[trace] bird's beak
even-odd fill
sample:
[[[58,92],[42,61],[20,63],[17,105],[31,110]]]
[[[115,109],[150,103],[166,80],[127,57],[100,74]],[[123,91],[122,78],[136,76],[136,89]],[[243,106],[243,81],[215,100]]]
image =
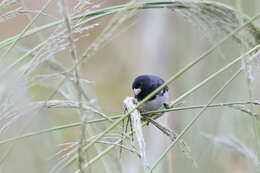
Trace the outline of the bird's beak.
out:
[[[139,88],[134,88],[133,90],[136,97],[141,91],[141,89]]]

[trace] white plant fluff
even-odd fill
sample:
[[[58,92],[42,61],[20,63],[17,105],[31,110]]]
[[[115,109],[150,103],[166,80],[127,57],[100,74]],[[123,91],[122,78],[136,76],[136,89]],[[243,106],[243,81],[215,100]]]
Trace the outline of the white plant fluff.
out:
[[[146,147],[142,130],[141,116],[140,112],[136,109],[131,113],[130,117],[133,124],[133,129],[135,132],[135,136],[136,136],[139,147],[140,152],[143,163],[144,169],[145,171],[149,170],[149,166],[146,155]],[[135,98],[131,97],[127,97],[124,101],[124,106],[127,111],[129,111],[133,110],[136,106],[136,102]]]

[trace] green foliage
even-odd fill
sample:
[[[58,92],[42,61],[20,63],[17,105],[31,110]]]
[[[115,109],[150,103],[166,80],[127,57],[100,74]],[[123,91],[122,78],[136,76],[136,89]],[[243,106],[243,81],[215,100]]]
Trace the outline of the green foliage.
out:
[[[170,92],[177,93],[177,99],[171,98],[170,104],[171,108],[148,112],[142,114],[152,114],[154,119],[167,116],[164,112],[170,114],[184,110],[190,110],[187,115],[195,115],[187,123],[177,122],[181,132],[166,148],[160,149],[160,154],[155,154],[156,147],[147,149],[150,168],[145,172],[162,172],[173,171],[171,165],[175,165],[178,172],[206,172],[212,168],[218,172],[222,170],[221,161],[208,159],[213,157],[211,152],[206,153],[201,162],[198,155],[204,152],[204,147],[214,144],[221,144],[220,147],[228,148],[227,152],[230,156],[234,153],[247,159],[242,162],[258,172],[260,155],[258,126],[259,116],[259,100],[257,94],[259,71],[255,65],[259,65],[260,29],[256,21],[260,18],[259,11],[254,17],[250,17],[241,10],[222,3],[211,1],[173,1],[137,2],[133,0],[125,4],[114,5],[110,3],[94,4],[97,2],[80,1],[73,5],[65,0],[55,1],[49,0],[41,5],[40,10],[31,10],[28,6],[30,1],[8,1],[2,0],[0,4],[0,24],[4,29],[4,24],[16,19],[21,20],[22,29],[12,36],[7,35],[0,40],[1,57],[0,116],[0,155],[0,170],[7,172],[47,172],[44,168],[48,165],[48,172],[129,172],[128,160],[122,161],[117,157],[118,151],[113,149],[122,147],[125,151],[124,156],[134,152],[134,158],[131,163],[140,156],[138,146],[130,140],[135,131],[126,132],[121,135],[121,124],[137,109],[165,86],[174,84],[181,87],[170,88]],[[144,73],[164,71],[163,75],[168,76],[166,82],[125,114],[121,112],[122,102],[113,104],[117,94],[121,99],[127,96],[124,85],[130,86],[132,75],[140,72]],[[199,56],[192,54],[193,59],[183,60],[183,56],[189,51],[189,47],[182,47],[176,44],[182,54],[181,58],[174,57],[167,42],[187,29],[195,35],[204,36],[211,42],[211,46],[202,52]],[[198,168],[194,168],[187,158],[186,161],[192,166],[186,167],[171,158],[172,153],[179,149],[174,146],[185,138],[187,144],[191,146],[191,159],[198,162]],[[145,50],[139,48],[135,45],[133,49],[123,44],[131,42],[140,43],[137,30],[148,27],[146,40],[155,38],[156,50],[151,49],[153,43],[148,44]],[[156,12],[155,18],[166,11],[168,19],[164,25],[158,25],[158,33],[148,32],[156,26],[145,25],[145,15]],[[25,169],[19,171],[19,166],[11,168],[14,157],[23,157],[24,153],[29,147],[32,151]],[[201,130],[193,130],[195,124],[201,129],[209,124],[213,126],[219,126],[219,130],[213,128],[207,131],[204,136],[210,139],[206,145],[202,135],[197,145],[196,136],[200,137]],[[234,114],[238,118],[240,114],[248,115],[235,121],[246,122],[246,128],[252,128],[253,135],[248,135],[243,125],[226,118],[227,114]],[[202,114],[213,109],[209,108],[217,108],[224,116],[211,112],[214,118],[203,120]],[[142,56],[143,60],[130,58],[135,54],[140,55],[141,50],[149,55],[157,55],[156,60],[148,56]],[[193,40],[195,49],[210,43],[206,40]],[[221,118],[230,123],[235,127],[230,131],[221,126]],[[120,40],[116,36],[133,22],[137,22],[138,27],[130,29],[120,34]],[[231,158],[226,165],[226,173],[236,166]],[[175,22],[174,28],[182,27],[182,31],[174,31],[169,29],[174,18]],[[232,137],[218,137],[221,132],[232,133]],[[159,141],[165,137],[152,136],[152,144]],[[192,40],[187,36],[177,42],[187,41]],[[48,157],[53,156],[52,163],[46,160],[46,152]],[[126,56],[126,60],[122,58],[116,60],[111,57]],[[60,151],[54,146],[63,142]],[[189,104],[182,106],[177,105],[186,100]],[[191,80],[187,75],[190,71],[194,72]],[[45,19],[44,24],[38,25],[39,19]],[[54,9],[56,14],[49,13],[48,9]],[[115,74],[123,78],[121,80],[114,78]],[[145,120],[142,125],[144,129],[148,124]],[[164,165],[163,160],[168,160],[168,166]],[[243,71],[246,77],[240,79]],[[139,170],[139,164],[132,169]],[[120,111],[119,115],[110,110]],[[151,62],[151,70],[146,70]],[[35,167],[39,163],[43,168]],[[164,38],[162,42],[156,38]],[[183,61],[185,65],[177,64]],[[245,83],[247,87],[240,87]],[[195,136],[188,136],[189,132]],[[162,51],[167,49],[168,54]],[[220,59],[219,54],[225,58]],[[231,84],[238,81],[235,86]],[[213,86],[206,88],[214,82]],[[240,140],[233,137],[237,135]],[[177,155],[183,157],[184,153]],[[166,75],[166,70],[171,73]],[[109,94],[113,95],[104,99]],[[146,142],[147,146],[153,145]],[[127,64],[125,68],[120,66]],[[253,159],[253,163],[247,162]],[[186,84],[192,82],[191,86]],[[197,108],[201,110],[196,113]],[[188,121],[183,118],[183,122]],[[98,90],[99,85],[102,89]]]

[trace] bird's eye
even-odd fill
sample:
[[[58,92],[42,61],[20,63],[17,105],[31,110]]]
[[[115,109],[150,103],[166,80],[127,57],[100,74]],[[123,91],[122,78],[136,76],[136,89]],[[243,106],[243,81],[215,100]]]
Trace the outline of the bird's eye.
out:
[[[139,88],[134,88],[133,90],[135,95],[137,96],[141,91],[141,89]]]

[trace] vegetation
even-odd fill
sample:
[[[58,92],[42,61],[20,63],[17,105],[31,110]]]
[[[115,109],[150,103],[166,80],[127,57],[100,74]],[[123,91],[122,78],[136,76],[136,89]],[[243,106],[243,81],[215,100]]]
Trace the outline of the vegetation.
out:
[[[205,1],[195,0],[185,1],[181,0],[171,1],[130,1],[126,3],[119,2],[50,0],[39,2],[28,0],[1,0],[0,5],[0,58],[0,81],[0,172],[114,172],[230,172],[260,172],[259,164],[260,154],[259,114],[260,108],[259,90],[260,62],[260,4],[257,0],[243,1]],[[169,86],[171,108],[142,113],[142,116],[149,114],[157,121],[165,126],[166,135],[151,123],[144,121],[140,124],[133,124],[134,129],[128,127],[127,123],[140,106],[155,95],[165,85]],[[136,75],[150,73],[164,77],[166,83],[136,105],[132,105],[124,112],[123,107],[125,98],[132,95],[131,84]],[[175,133],[171,139],[169,132]]]

